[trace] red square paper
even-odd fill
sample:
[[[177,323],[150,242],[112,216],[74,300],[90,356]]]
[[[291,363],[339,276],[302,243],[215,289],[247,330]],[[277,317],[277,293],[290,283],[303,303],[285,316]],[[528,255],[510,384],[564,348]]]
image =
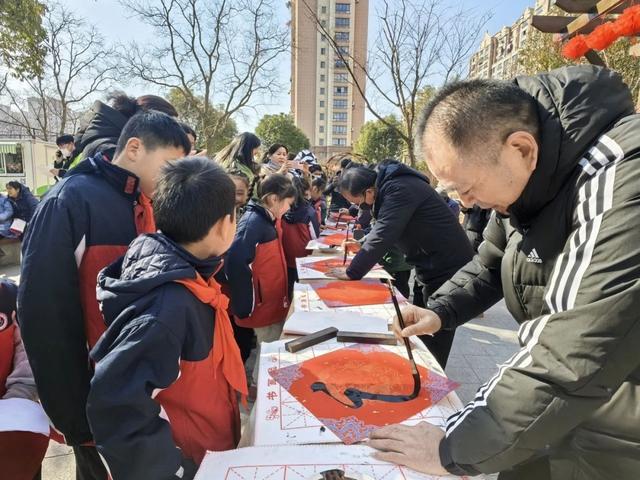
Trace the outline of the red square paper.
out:
[[[401,423],[438,402],[459,385],[419,365],[422,387],[417,398],[408,401],[394,403],[377,400],[364,400],[361,408],[352,408],[338,401],[353,405],[342,393],[349,387],[370,393],[396,395],[410,394],[413,389],[413,380],[408,360],[380,346],[357,345],[333,351],[298,364],[282,368],[271,373],[274,379],[347,445],[367,438],[373,430],[389,424]],[[323,382],[332,395],[312,391],[311,385],[316,382]]]

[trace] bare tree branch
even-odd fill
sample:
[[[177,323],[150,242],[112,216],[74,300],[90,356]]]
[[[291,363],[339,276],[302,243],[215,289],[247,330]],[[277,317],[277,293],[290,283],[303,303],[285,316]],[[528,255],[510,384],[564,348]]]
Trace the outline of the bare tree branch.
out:
[[[224,128],[231,116],[242,112],[251,102],[254,106],[258,98],[281,89],[277,60],[289,47],[289,35],[285,24],[280,25],[274,13],[277,0],[157,0],[153,2],[143,0],[121,1],[122,5],[157,32],[155,45],[143,46],[135,44],[128,48],[123,63],[129,66],[124,73],[130,78],[170,90],[177,89],[196,109],[207,137],[211,138]],[[221,114],[213,116],[209,114],[214,107]]]
[[[311,7],[307,0],[301,0],[307,14],[327,41],[333,51],[335,58],[343,63],[354,88],[364,99],[367,109],[381,122],[398,133],[405,144],[409,163],[415,166],[415,125],[417,117],[416,105],[422,92],[436,82],[445,82],[465,70],[469,56],[488,18],[487,14],[476,19],[464,12],[453,12],[435,0],[426,1],[398,0],[383,0],[375,14],[379,28],[377,37],[373,42],[366,59],[356,58],[352,52],[346,52],[318,17],[315,7]],[[400,124],[388,121],[389,108],[401,116]],[[364,74],[363,79],[358,76],[360,69]]]
[[[117,67],[111,60],[115,56],[113,48],[104,48],[104,39],[95,28],[60,4],[51,4],[43,19],[43,25],[48,33],[45,45],[47,52],[42,76],[24,80],[17,85],[5,86],[2,92],[3,96],[9,100],[10,108],[4,108],[0,113],[0,124],[21,128],[34,138],[49,140],[62,133],[75,131],[79,116],[73,109],[81,109],[91,96],[103,91],[116,79]]]

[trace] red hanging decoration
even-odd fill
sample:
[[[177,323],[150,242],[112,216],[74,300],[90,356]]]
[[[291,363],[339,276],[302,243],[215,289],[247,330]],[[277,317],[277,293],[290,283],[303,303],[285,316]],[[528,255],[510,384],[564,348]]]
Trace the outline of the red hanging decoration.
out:
[[[608,22],[596,27],[585,39],[587,45],[590,49],[597,50],[603,50],[607,48],[619,38],[619,36],[612,22]]]
[[[614,27],[619,36],[631,36],[640,31],[640,5],[635,5],[637,6],[630,7],[624,10],[622,14],[614,23]]]
[[[624,10],[622,14],[614,21],[605,23],[597,27],[588,35],[577,35],[566,42],[562,49],[562,53],[565,58],[576,60],[585,55],[590,49],[597,50],[604,50],[621,37],[629,37],[640,33],[640,5],[635,5]]]
[[[589,48],[586,43],[586,35],[577,35],[571,39],[563,46],[562,51],[563,56],[569,59],[573,60],[577,60],[588,52]]]

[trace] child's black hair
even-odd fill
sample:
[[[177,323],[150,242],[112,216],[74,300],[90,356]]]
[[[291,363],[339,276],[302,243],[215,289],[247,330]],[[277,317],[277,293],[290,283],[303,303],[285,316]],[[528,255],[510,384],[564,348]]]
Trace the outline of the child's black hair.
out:
[[[59,146],[67,144],[72,143],[74,142],[74,138],[73,135],[69,134],[65,134],[58,137],[57,137],[56,141],[56,145]]]
[[[191,150],[191,144],[182,126],[173,118],[166,114],[155,111],[148,111],[139,113],[130,118],[125,125],[118,140],[115,156],[118,156],[124,149],[129,139],[134,138],[139,138],[148,152],[162,147],[171,147],[182,148],[186,156]]]
[[[22,191],[23,184],[17,181],[8,181],[10,182],[6,183],[6,188],[12,188],[19,191]]]
[[[234,172],[236,171],[229,173],[229,175],[232,179],[238,179],[241,181],[246,185],[247,189],[249,189],[251,183],[246,175],[241,172]]]
[[[327,185],[327,181],[325,177],[321,176],[313,179],[311,185],[313,187],[320,191],[324,191]]]
[[[271,174],[261,181],[258,187],[258,194],[260,199],[264,200],[268,195],[275,194],[279,201],[288,198],[296,198],[297,194],[297,190],[290,179],[286,175],[278,174]]]
[[[196,139],[197,141],[197,135],[195,130],[189,125],[183,122],[179,122],[183,129],[186,134],[189,135],[189,134],[193,136],[195,142]]]
[[[202,240],[216,223],[227,215],[235,216],[235,184],[221,167],[205,157],[187,157],[187,158],[170,162],[163,168],[154,197],[153,205],[154,215],[157,227],[167,237],[180,244],[191,243]]]
[[[307,201],[305,194],[309,191],[311,187],[309,181],[303,177],[294,176],[292,182],[297,192],[293,206],[294,208],[298,208],[299,206],[304,205]]]

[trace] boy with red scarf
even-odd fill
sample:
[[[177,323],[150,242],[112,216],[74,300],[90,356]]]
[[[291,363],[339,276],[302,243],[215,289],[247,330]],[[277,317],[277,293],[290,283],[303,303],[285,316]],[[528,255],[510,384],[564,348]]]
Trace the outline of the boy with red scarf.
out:
[[[154,193],[157,174],[166,161],[182,157],[190,151],[191,145],[182,128],[172,117],[158,112],[145,112],[134,115],[125,125],[118,142],[113,163],[98,155],[87,159],[71,170],[47,193],[26,230],[18,302],[18,310],[23,340],[33,372],[41,402],[54,427],[74,449],[78,480],[106,480],[108,475],[93,445],[93,439],[86,416],[86,401],[93,372],[88,352],[106,329],[96,299],[96,279],[99,271],[125,253],[130,242],[140,233],[156,231],[150,201]]]
[[[192,157],[166,165],[158,184],[153,206],[157,226],[161,233],[142,235],[133,241],[124,257],[102,271],[99,276],[98,296],[108,329],[91,353],[96,365],[89,396],[87,412],[97,447],[115,479],[192,479],[207,450],[220,451],[235,448],[239,440],[240,422],[236,393],[247,394],[245,370],[227,312],[228,302],[214,276],[222,266],[221,257],[232,243],[235,233],[235,184],[222,168],[206,158]]]

